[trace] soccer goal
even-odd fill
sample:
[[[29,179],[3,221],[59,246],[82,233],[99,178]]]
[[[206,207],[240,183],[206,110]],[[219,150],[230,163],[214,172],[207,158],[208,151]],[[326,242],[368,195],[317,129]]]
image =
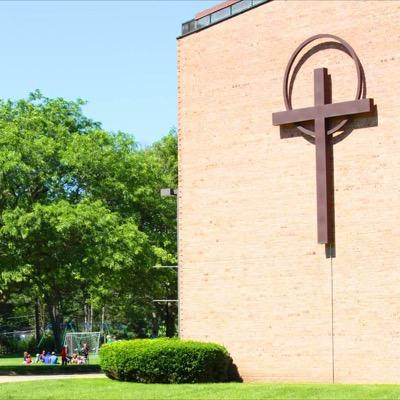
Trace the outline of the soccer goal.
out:
[[[86,343],[90,350],[90,354],[97,355],[99,350],[100,342],[100,332],[70,332],[65,335],[64,343],[68,348],[68,353],[80,353],[85,343]]]

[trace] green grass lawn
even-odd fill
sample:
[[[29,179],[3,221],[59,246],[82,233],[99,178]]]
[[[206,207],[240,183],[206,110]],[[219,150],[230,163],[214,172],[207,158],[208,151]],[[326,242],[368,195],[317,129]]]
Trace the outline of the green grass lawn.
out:
[[[99,400],[126,399],[144,400],[149,399],[186,399],[190,400],[215,399],[222,400],[227,399],[231,400],[240,399],[267,399],[326,400],[335,399],[339,400],[400,399],[400,385],[326,385],[268,384],[244,383],[180,385],[146,384],[129,383],[114,381],[104,378],[96,379],[67,379],[0,384],[0,399],[7,399],[63,399],[76,400],[95,399]]]
[[[93,356],[89,358],[89,365],[75,365],[61,366],[60,364],[56,365],[49,365],[40,363],[38,364],[33,363],[30,365],[23,365],[23,356],[15,356],[13,357],[0,357],[0,375],[10,374],[13,373],[19,375],[42,374],[52,374],[77,373],[100,372],[99,361],[98,356]],[[61,362],[60,356],[58,361]],[[35,360],[34,356],[33,360]]]

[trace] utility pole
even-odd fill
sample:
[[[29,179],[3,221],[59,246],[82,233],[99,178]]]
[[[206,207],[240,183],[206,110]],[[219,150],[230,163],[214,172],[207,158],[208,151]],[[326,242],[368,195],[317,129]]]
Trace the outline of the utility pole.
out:
[[[90,325],[89,331],[92,332],[93,328],[93,306],[94,305],[90,304],[90,323],[89,327]]]
[[[106,342],[104,334],[104,328],[105,312],[105,306],[102,307],[101,321],[101,325],[100,330],[101,334],[103,337],[103,343],[105,343]]]
[[[87,332],[88,330],[88,314],[87,305],[85,302],[84,307],[84,331]]]

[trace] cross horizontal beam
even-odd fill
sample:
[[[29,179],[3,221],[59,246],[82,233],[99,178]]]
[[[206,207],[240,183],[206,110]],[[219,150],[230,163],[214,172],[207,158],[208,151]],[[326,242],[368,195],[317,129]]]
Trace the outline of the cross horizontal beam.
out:
[[[273,113],[272,115],[273,125],[282,125],[294,123],[314,120],[318,118],[327,118],[351,115],[360,113],[371,112],[373,105],[373,99],[367,98],[369,99],[363,99],[315,106],[304,108]]]

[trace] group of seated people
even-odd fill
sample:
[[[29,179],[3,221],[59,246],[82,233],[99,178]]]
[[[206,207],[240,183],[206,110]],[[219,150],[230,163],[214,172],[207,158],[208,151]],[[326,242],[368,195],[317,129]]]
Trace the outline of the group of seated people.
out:
[[[60,354],[62,365],[73,364],[81,365],[88,363],[89,359],[89,348],[85,342],[79,355],[77,351],[71,355],[68,354],[68,346],[63,346]],[[50,353],[43,350],[42,353],[37,353],[36,356],[35,363],[52,364],[59,364],[58,356],[56,355],[54,351]],[[28,365],[32,364],[32,357],[28,352],[24,352],[23,364]]]
[[[36,354],[36,356],[35,363],[52,364],[58,364],[58,358],[55,352],[47,352],[44,350],[40,353]],[[23,362],[25,365],[29,365],[33,363],[31,355],[28,352],[24,352]]]
[[[83,356],[76,354],[78,353],[73,353],[71,357],[67,358],[67,363],[81,365],[87,363],[87,359]]]

